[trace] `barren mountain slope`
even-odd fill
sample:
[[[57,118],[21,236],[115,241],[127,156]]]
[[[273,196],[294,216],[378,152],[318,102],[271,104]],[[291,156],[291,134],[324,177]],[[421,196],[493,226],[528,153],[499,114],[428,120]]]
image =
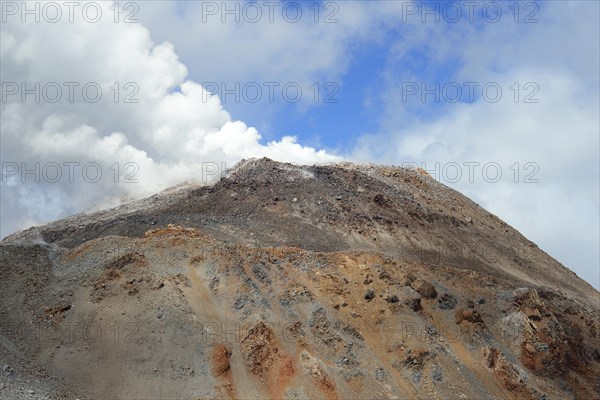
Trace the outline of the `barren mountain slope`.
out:
[[[502,398],[535,399],[600,398],[599,293],[517,232],[467,198],[418,171],[397,168],[346,164],[302,167],[262,159],[243,162],[213,186],[183,186],[142,201],[92,215],[80,215],[12,235],[0,243],[0,359],[3,389],[12,397],[45,395],[87,398],[285,399]]]

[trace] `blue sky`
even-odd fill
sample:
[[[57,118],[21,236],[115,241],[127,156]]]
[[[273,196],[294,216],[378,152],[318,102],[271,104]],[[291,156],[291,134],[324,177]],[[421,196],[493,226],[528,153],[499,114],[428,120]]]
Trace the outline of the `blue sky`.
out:
[[[103,19],[92,23],[84,18],[56,23],[23,21],[18,13],[4,12],[1,30],[3,82],[97,82],[106,95],[96,104],[77,97],[74,102],[20,101],[16,94],[2,104],[2,160],[42,166],[57,162],[98,163],[105,170],[103,181],[91,183],[81,177],[75,182],[32,182],[14,174],[0,183],[20,196],[10,196],[2,189],[2,235],[86,210],[99,209],[149,195],[188,179],[196,179],[206,162],[233,165],[242,158],[267,156],[282,161],[309,163],[345,160],[391,164],[416,163],[435,173],[437,179],[467,195],[521,231],[526,236],[596,287],[600,286],[599,123],[599,2],[563,1],[478,2],[469,21],[469,2],[403,1],[277,2],[272,22],[264,1],[252,4],[264,14],[252,23],[241,13],[239,23],[222,13],[221,2],[151,2],[132,2],[134,9],[120,10],[116,23],[109,3],[103,3]],[[225,101],[221,93],[210,95],[209,83],[234,85],[297,84],[303,89],[301,100],[291,104],[277,90],[273,103],[264,95],[257,103]],[[136,185],[110,179],[115,164],[121,169],[130,162],[138,166]],[[135,85],[136,104],[111,100],[116,81],[124,95],[126,83]],[[446,21],[455,14],[434,15],[423,10],[460,10],[463,16],[455,23]],[[293,23],[283,9],[302,6],[304,16]],[[327,83],[335,85],[337,103],[323,103]],[[454,180],[444,172],[452,165],[463,166],[460,179]],[[440,84],[439,101],[431,94],[421,100],[421,88],[433,88]],[[487,167],[500,168],[499,180],[490,179]],[[315,103],[311,89],[317,82],[321,88],[319,100]],[[476,176],[468,180],[466,165],[477,165]],[[453,87],[464,91],[458,102],[451,101]],[[124,17],[134,10],[136,22],[124,24]],[[475,97],[469,101],[466,89],[476,83]],[[336,22],[325,23],[325,16],[334,10]],[[491,89],[492,97],[483,97],[482,88]],[[496,89],[503,91],[499,99],[492,98]],[[315,3],[321,10],[315,23]],[[494,21],[498,7],[503,14]],[[251,7],[240,1],[239,9]]]
[[[386,51],[380,47],[370,47],[364,46],[357,51],[348,69],[339,80],[324,80],[319,83],[320,93],[317,97],[319,101],[313,102],[307,106],[280,101],[272,106],[278,110],[264,131],[265,140],[276,137],[282,132],[297,135],[303,139],[307,145],[350,151],[350,147],[360,135],[373,129],[378,123],[378,104],[381,100],[375,96],[381,83],[381,73],[386,61]],[[239,118],[256,126],[263,124],[260,114],[241,106],[239,112]],[[238,118],[236,106],[232,104],[231,111],[234,118]],[[314,96],[315,91],[310,91],[307,95]]]
[[[318,101],[291,103],[277,95],[275,102],[248,103],[242,100],[239,104],[230,98],[225,103],[232,116],[259,128],[265,143],[278,137],[283,133],[297,135],[305,144],[340,151],[349,151],[359,136],[379,130],[383,117],[382,112],[384,100],[380,95],[382,88],[389,84],[390,77],[396,80],[395,90],[400,93],[402,89],[400,82],[404,78],[410,77],[407,81],[422,83],[432,89],[436,83],[462,82],[456,79],[456,73],[464,65],[460,56],[451,52],[440,58],[431,56],[426,47],[415,46],[399,59],[390,50],[390,44],[397,42],[409,31],[419,30],[420,25],[444,25],[444,30],[467,24],[474,29],[475,34],[484,31],[490,24],[482,16],[482,12],[474,12],[475,22],[467,22],[468,7],[459,1],[453,3],[466,14],[455,23],[449,22],[443,14],[439,17],[439,24],[433,14],[424,14],[424,9],[439,10],[449,2],[428,1],[417,3],[420,10],[406,16],[406,23],[401,19],[374,40],[347,44],[348,52],[351,56],[347,66],[339,76],[325,76],[316,81],[320,86],[321,93]],[[412,119],[427,120],[453,106],[443,99],[436,102],[433,95],[429,95],[423,103],[417,93],[417,98],[412,104],[402,107],[410,110]],[[519,18],[538,18],[544,6],[538,2],[521,2]],[[516,11],[513,2],[497,3],[503,6],[503,19],[513,20]],[[474,98],[470,99],[466,92],[467,88],[461,87],[465,91],[457,103],[472,103],[480,100],[481,92],[476,90]],[[516,30],[535,30],[535,24],[515,24]],[[202,82],[204,75],[191,69],[189,76]],[[303,4],[305,8],[314,7],[315,2],[291,2],[287,3]],[[307,90],[308,85],[303,87],[305,97],[313,98],[314,92]],[[225,80],[226,87],[232,88],[237,80]],[[499,64],[491,67],[499,73],[506,68]],[[325,96],[333,92],[334,87],[336,92],[330,97],[331,102],[325,102]],[[399,129],[410,123],[399,121]],[[343,16],[343,12],[336,14],[337,19]],[[531,4],[537,4],[540,10],[533,8]],[[334,85],[325,90],[324,84]],[[289,81],[295,81],[292,74]],[[180,12],[188,8],[180,7]],[[185,55],[181,60],[186,63]],[[492,8],[490,15],[495,15]],[[241,80],[242,85],[248,81]],[[320,1],[325,4],[332,2]]]

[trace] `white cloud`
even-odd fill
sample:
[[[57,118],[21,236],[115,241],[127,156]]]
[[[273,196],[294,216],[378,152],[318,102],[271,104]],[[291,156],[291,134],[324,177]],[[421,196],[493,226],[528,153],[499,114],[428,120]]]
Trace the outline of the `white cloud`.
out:
[[[257,23],[249,22],[254,14],[239,12],[240,22],[235,24],[235,15],[224,15],[223,9],[247,2],[193,2],[153,1],[140,4],[139,18],[151,31],[155,38],[172,42],[190,71],[190,75],[200,83],[210,84],[210,90],[216,84],[225,106],[234,114],[252,118],[270,135],[272,130],[269,124],[284,108],[291,108],[297,113],[309,119],[312,108],[323,106],[324,93],[332,93],[323,89],[325,84],[343,86],[343,77],[360,49],[385,40],[385,32],[400,23],[404,1],[286,2],[302,6],[302,16],[296,23],[289,22],[294,15],[292,8],[284,15],[284,2],[255,2],[263,14]],[[263,89],[257,102],[240,100],[223,92],[234,87],[237,82],[242,86],[256,83]],[[296,84],[304,91],[298,102],[292,104],[284,99],[283,87],[287,84]],[[267,85],[277,84],[272,101]],[[321,86],[320,95],[314,100],[315,82]],[[205,11],[212,5],[216,6],[215,16]],[[287,131],[283,134],[302,135],[306,132]],[[273,8],[273,20],[269,20],[269,3]],[[246,97],[254,100],[254,90]]]
[[[257,130],[231,118],[216,96],[210,96],[200,84],[187,79],[187,68],[179,61],[171,43],[152,43],[149,31],[140,24],[115,24],[110,17],[95,24],[79,19],[72,24],[65,20],[56,24],[12,21],[2,24],[2,61],[3,91],[7,84],[26,82],[29,89],[39,82],[41,100],[37,103],[33,94],[21,101],[20,93],[12,95],[5,92],[8,101],[2,101],[2,141],[1,158],[11,183],[2,183],[2,236],[33,223],[40,223],[92,208],[113,205],[125,198],[139,198],[192,178],[203,180],[203,163],[231,166],[241,158],[266,156],[274,159],[306,163],[335,161],[337,157],[299,144],[289,136],[263,145]],[[86,83],[97,83],[101,87],[102,99],[97,102],[86,101],[81,90]],[[76,82],[73,102],[69,102],[68,82]],[[57,97],[56,86],[62,90],[62,98],[54,104],[46,100]],[[103,15],[110,15],[109,3],[103,2]],[[124,103],[127,94],[138,103]],[[52,86],[44,93],[44,86],[52,82]],[[95,182],[99,167],[102,177]],[[24,174],[24,168],[38,172]],[[127,177],[139,183],[123,182]],[[96,96],[92,87],[89,97]]]
[[[321,4],[292,2],[302,6],[301,16],[294,23],[295,12],[293,7],[287,10],[284,2],[254,2],[262,14],[256,23],[251,22],[254,16],[250,11],[237,13],[240,23],[234,23],[236,14],[226,14],[225,10],[244,3],[240,2],[227,4],[220,2],[186,2],[183,16],[180,2],[154,1],[140,5],[139,19],[150,28],[155,37],[173,42],[191,70],[204,80],[229,81],[270,81],[285,82],[291,80],[303,83],[309,83],[322,78],[337,79],[345,70],[353,55],[351,51],[358,43],[375,40],[381,37],[384,31],[401,18],[402,2],[380,2],[376,1],[354,2],[325,2]],[[272,19],[268,13],[272,7]]]

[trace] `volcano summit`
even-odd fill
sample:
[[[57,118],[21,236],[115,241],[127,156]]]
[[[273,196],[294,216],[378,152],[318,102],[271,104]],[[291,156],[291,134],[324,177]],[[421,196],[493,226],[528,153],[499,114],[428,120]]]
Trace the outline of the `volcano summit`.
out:
[[[243,161],[213,186],[185,184],[137,202],[93,214],[82,214],[14,234],[0,242],[0,353],[2,398],[237,399],[583,399],[600,398],[600,314],[597,291],[508,225],[467,198],[418,170],[346,163],[318,166],[302,166],[255,159]]]

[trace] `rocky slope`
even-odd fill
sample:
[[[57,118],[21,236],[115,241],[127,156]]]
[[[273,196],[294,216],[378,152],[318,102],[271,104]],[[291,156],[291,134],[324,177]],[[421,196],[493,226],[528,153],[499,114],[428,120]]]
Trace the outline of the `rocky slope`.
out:
[[[263,159],[244,161],[213,186],[183,186],[119,208],[90,215],[79,215],[12,235],[0,243],[0,363],[2,367],[0,396],[4,398],[237,399],[403,399],[490,398],[531,399],[600,398],[599,293],[494,215],[420,171],[399,168],[345,164],[303,167]]]

